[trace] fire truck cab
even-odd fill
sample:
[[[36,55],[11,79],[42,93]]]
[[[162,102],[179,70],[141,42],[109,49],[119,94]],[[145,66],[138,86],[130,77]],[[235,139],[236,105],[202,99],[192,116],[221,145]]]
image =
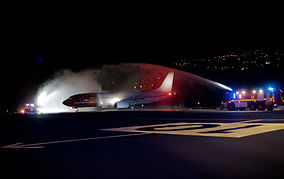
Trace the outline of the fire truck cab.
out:
[[[266,110],[271,111],[276,107],[279,105],[283,104],[283,91],[281,90],[277,90],[271,87],[267,88],[261,88],[250,90],[243,89],[230,92],[226,92],[226,96],[225,94],[222,104],[221,102],[221,107],[222,109],[226,109],[230,111],[239,110],[246,110],[244,109],[248,108],[251,110]]]
[[[35,104],[25,104],[25,106],[23,110],[22,111],[23,114],[35,114],[36,112],[36,108]]]

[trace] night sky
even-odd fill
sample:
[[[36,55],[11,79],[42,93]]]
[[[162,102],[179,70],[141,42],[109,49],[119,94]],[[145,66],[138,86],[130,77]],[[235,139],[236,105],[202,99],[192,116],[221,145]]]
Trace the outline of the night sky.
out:
[[[88,68],[98,68],[104,64],[115,64],[123,62],[137,62],[150,63],[168,66],[176,60],[184,57],[191,58],[207,57],[221,54],[232,48],[270,48],[283,49],[284,34],[283,21],[283,16],[278,8],[264,6],[259,8],[253,6],[244,8],[231,6],[226,8],[222,7],[214,8],[151,8],[95,8],[91,10],[60,9],[55,12],[51,9],[34,8],[28,9],[9,9],[3,13],[1,25],[1,82],[0,106],[13,107],[28,96],[36,92],[39,85],[49,78],[56,72],[62,69],[78,70]]]

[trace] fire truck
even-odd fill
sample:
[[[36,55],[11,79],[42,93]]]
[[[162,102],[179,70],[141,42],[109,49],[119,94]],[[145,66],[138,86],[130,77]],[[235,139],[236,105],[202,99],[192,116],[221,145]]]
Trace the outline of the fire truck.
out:
[[[20,113],[25,114],[35,114],[37,111],[35,104],[25,104],[24,108],[20,109]]]
[[[226,94],[223,99],[221,106],[222,109],[226,109],[230,111],[250,109],[251,110],[266,110],[271,111],[276,107],[280,105],[283,105],[284,100],[283,99],[283,92],[281,89],[277,89],[270,87],[266,88],[258,88],[250,90],[244,89],[228,92],[226,92]]]

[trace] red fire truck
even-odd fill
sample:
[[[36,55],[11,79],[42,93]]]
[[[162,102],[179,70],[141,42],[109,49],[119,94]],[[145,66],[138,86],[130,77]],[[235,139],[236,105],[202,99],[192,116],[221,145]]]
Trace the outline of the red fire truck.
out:
[[[25,104],[24,108],[19,109],[19,113],[26,114],[36,114],[37,110],[35,104]]]
[[[224,97],[222,104],[221,102],[221,107],[222,109],[226,109],[230,111],[239,110],[246,110],[244,109],[248,108],[251,110],[266,110],[271,111],[276,107],[283,104],[283,91],[280,89],[275,89],[271,87],[267,87],[269,88],[261,88],[249,90],[243,89],[229,92],[228,91]]]

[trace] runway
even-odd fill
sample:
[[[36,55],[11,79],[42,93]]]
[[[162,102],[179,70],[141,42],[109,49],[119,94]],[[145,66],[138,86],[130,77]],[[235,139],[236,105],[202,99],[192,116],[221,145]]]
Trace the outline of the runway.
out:
[[[284,111],[260,112],[223,112],[211,110],[200,110],[186,111],[166,110],[144,111],[139,110],[135,111],[113,111],[78,113],[69,113],[37,115],[22,115],[16,114],[0,115],[0,154],[2,167],[0,176],[31,178],[157,178],[272,178],[280,178],[284,177],[283,169],[284,165]]]

